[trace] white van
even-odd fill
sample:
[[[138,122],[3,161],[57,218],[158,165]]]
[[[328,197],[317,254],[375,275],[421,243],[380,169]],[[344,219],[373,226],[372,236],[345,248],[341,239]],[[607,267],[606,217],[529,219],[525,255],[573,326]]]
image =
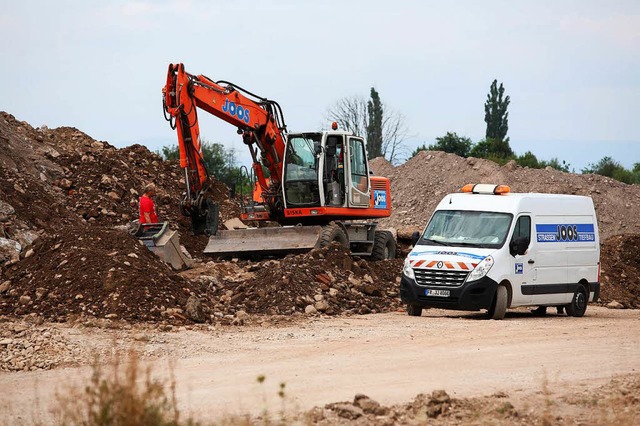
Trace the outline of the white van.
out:
[[[538,306],[537,313],[544,313],[547,307],[564,307],[568,315],[579,317],[584,315],[589,301],[597,301],[600,289],[599,238],[595,211],[591,197],[558,194],[510,193],[508,186],[501,185],[471,184],[464,187],[461,193],[447,194],[439,204],[422,234],[416,237],[415,245],[404,263],[400,294],[409,315],[420,316],[423,308],[430,307],[471,311],[487,309],[489,318],[503,319],[507,309],[522,306]]]

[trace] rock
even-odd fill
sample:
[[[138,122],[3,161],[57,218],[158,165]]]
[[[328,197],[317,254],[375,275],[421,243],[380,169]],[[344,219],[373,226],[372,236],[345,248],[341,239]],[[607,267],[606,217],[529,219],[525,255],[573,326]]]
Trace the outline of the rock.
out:
[[[6,238],[0,236],[0,262],[18,258],[22,248],[21,244],[16,241]]]
[[[135,259],[139,258],[137,254],[133,253],[129,253],[126,255],[130,258],[137,258]]]
[[[385,415],[388,413],[388,409],[385,407],[383,407],[376,401],[363,394],[357,394],[354,398],[354,405],[361,408],[364,413],[368,414],[381,415]]]
[[[317,294],[315,295],[314,296],[314,300],[317,302],[324,300],[324,296],[321,294]]]
[[[0,285],[0,294],[7,292],[9,290],[11,283],[11,281],[7,280],[3,282]]]
[[[330,288],[329,291],[329,295],[332,297],[338,296],[339,292],[338,290],[334,288]]]
[[[188,318],[197,323],[204,323],[207,319],[200,299],[195,296],[190,296],[187,301],[185,308],[185,313]]]
[[[316,279],[320,282],[326,284],[330,284],[332,281],[331,277],[328,275],[324,273],[316,275]]]
[[[133,338],[134,340],[144,342],[149,342],[150,340],[150,338],[148,334],[144,333],[138,333],[133,336]]]
[[[25,259],[30,257],[33,256],[34,252],[34,250],[32,249],[30,249],[25,252],[24,257]]]
[[[5,339],[0,340],[0,346],[5,346],[9,345],[13,343],[13,340],[9,338],[5,338]]]
[[[439,403],[449,402],[450,401],[450,397],[445,390],[436,390],[432,392],[431,399],[433,401]]]
[[[246,311],[242,310],[238,310],[235,315],[237,319],[243,320],[247,319],[249,315],[248,315]]]
[[[8,219],[9,219],[10,216],[15,214],[15,209],[8,203],[1,200],[0,201],[0,221],[4,221]]]
[[[233,218],[224,222],[224,226],[227,230],[242,229],[247,229],[248,227],[238,218]]]
[[[73,182],[71,180],[64,178],[59,181],[57,186],[65,190],[69,190],[73,186]]]
[[[357,419],[363,416],[364,412],[361,408],[347,403],[337,403],[333,404],[329,404],[325,407],[335,412],[338,416],[346,419],[353,420]]]
[[[317,311],[324,312],[328,310],[329,308],[329,304],[324,300],[320,300],[315,303],[314,306]]]
[[[22,305],[26,305],[30,303],[32,298],[27,295],[21,295],[19,299],[19,303]]]
[[[624,305],[614,300],[607,304],[606,307],[610,309],[624,309]]]
[[[46,295],[47,291],[45,288],[37,288],[36,291],[36,300],[39,300]]]
[[[305,313],[308,314],[314,314],[318,312],[316,308],[312,305],[307,305],[305,308]]]

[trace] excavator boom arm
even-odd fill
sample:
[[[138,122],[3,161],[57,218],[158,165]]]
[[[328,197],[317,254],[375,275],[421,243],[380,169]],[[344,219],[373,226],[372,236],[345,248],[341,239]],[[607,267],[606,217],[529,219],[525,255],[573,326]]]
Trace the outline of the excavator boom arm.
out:
[[[236,86],[229,83],[215,82],[202,75],[194,76],[185,71],[183,64],[171,64],[168,69],[167,82],[163,92],[165,108],[170,118],[174,118],[178,136],[180,155],[180,165],[195,177],[191,182],[191,191],[198,191],[204,187],[207,177],[202,154],[197,109],[199,108],[237,127],[239,132],[243,137],[243,142],[249,146],[253,159],[253,169],[263,192],[281,183],[282,163],[285,151],[284,133],[286,129],[283,120],[279,125],[278,120],[282,115],[276,102],[254,96],[255,100],[240,92]],[[267,180],[261,165],[266,166],[270,173],[270,185]],[[260,159],[256,156],[259,150]],[[253,148],[254,143],[258,149]]]

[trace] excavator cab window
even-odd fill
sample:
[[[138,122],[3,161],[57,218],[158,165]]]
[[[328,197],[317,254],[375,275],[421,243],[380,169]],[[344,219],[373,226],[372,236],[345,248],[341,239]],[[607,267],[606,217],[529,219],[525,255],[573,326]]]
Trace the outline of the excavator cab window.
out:
[[[285,158],[285,169],[284,186],[287,206],[316,206],[320,204],[319,188],[318,183],[318,162],[315,146],[319,146],[321,139],[321,134],[312,134],[308,135],[291,136],[288,140]]]
[[[350,203],[352,206],[365,207],[369,205],[369,181],[366,152],[363,139],[349,138],[349,174],[350,186],[349,190],[350,196]]]

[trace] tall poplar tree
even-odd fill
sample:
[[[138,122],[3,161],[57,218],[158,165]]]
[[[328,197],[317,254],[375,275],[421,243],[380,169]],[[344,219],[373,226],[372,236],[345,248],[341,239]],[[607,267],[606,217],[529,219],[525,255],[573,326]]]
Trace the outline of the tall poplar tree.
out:
[[[509,143],[509,138],[506,137],[508,130],[508,113],[507,109],[510,102],[510,96],[504,96],[505,90],[503,84],[498,85],[495,79],[491,85],[489,94],[485,103],[485,122],[487,123],[486,132],[486,140],[495,139]]]
[[[379,94],[372,86],[370,93],[370,99],[367,103],[368,122],[366,132],[367,130],[367,148],[370,158],[375,158],[383,155],[382,147],[383,143],[383,108]]]

